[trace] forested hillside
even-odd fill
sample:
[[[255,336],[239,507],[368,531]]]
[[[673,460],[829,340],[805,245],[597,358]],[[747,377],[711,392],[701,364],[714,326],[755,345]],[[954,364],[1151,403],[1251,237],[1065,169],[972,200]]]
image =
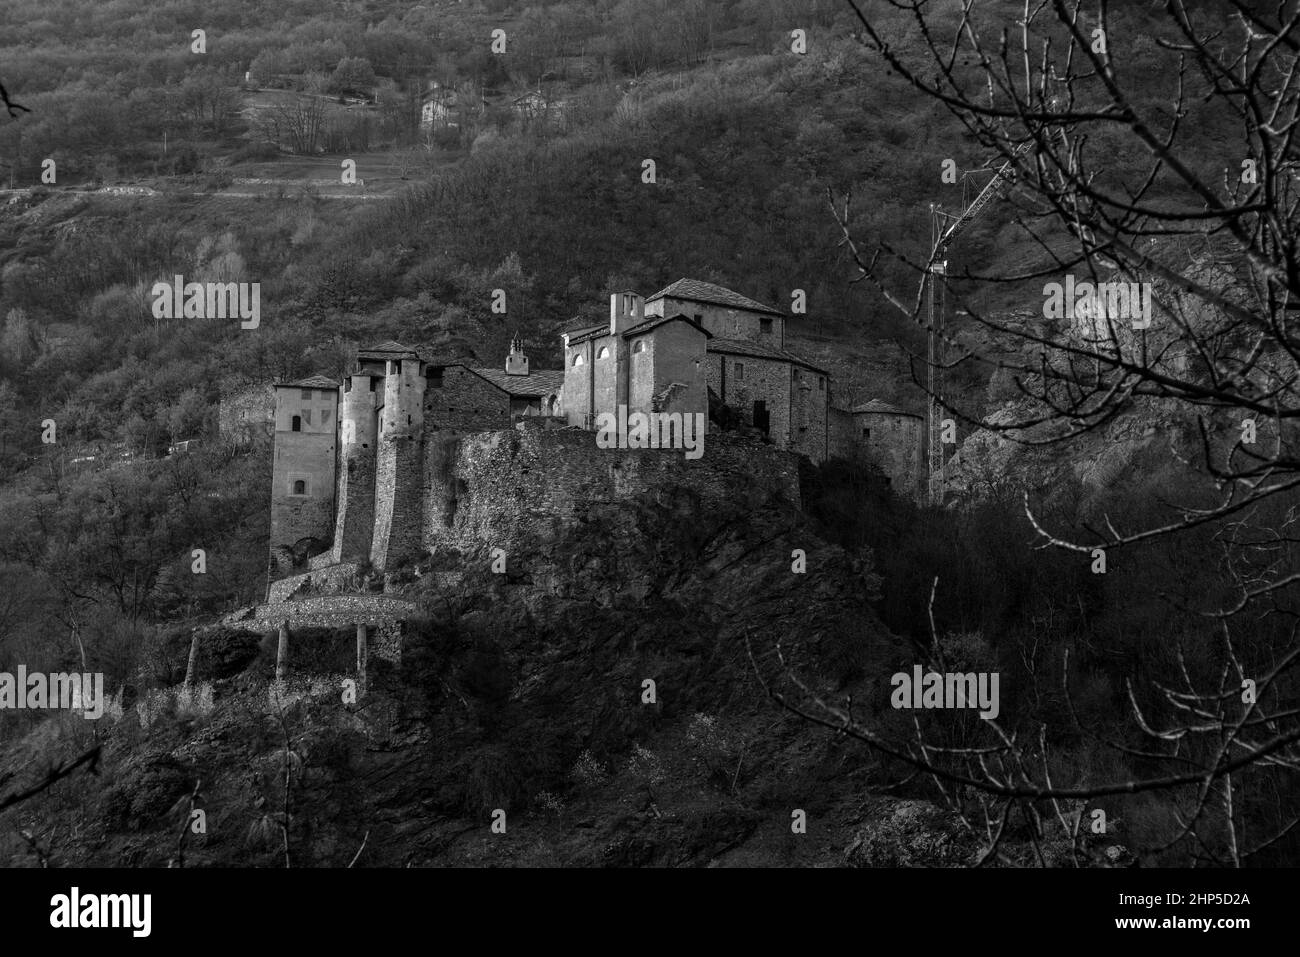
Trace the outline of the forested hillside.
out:
[[[834,212],[852,194],[852,237],[899,254],[875,275],[910,307],[931,242],[931,203],[959,211],[988,180],[995,152],[951,112],[901,79],[862,37],[860,22],[840,0],[622,0],[472,3],[13,0],[0,7],[0,76],[16,109],[0,124],[0,354],[0,670],[19,660],[50,669],[85,663],[139,696],[173,685],[189,630],[264,594],[270,473],[267,441],[230,442],[216,432],[220,401],[284,378],[348,370],[360,345],[390,338],[495,367],[518,336],[538,369],[558,367],[560,331],[602,318],[612,290],[654,291],[683,276],[712,281],[789,312],[800,289],[808,311],[790,313],[788,346],[831,368],[836,402],[881,398],[920,412],[925,402],[908,366],[925,336],[853,263]],[[1051,773],[1086,780],[1139,775],[1150,754],[1123,761],[1069,724],[1078,715],[1095,734],[1136,749],[1145,742],[1120,713],[1133,700],[1157,708],[1159,696],[1126,685],[1186,668],[1196,680],[1213,678],[1207,659],[1185,664],[1181,643],[1202,652],[1218,639],[1192,600],[1223,596],[1214,532],[1143,545],[1123,574],[1100,578],[1077,554],[1037,551],[1015,474],[1002,477],[986,501],[959,513],[913,507],[858,470],[835,462],[804,477],[808,532],[863,562],[871,586],[861,596],[846,573],[833,597],[857,613],[870,603],[872,634],[943,643],[965,665],[995,664],[1007,677],[1008,713],[1053,728]],[[995,202],[951,252],[957,307],[1038,320],[1043,281],[1015,278],[1046,263],[1071,233],[1046,214],[1040,236],[1026,235]],[[468,592],[435,623],[462,640],[438,666],[453,669],[493,721],[505,697],[500,676],[529,670],[531,614],[512,607],[509,654],[492,645],[492,623]],[[1111,11],[1111,52],[1144,111],[1170,113],[1178,33],[1152,4]],[[179,274],[187,280],[260,283],[261,323],[156,317],[150,288]],[[537,801],[564,787],[575,757],[559,746],[541,771],[502,786],[492,775],[511,763],[483,736],[465,753],[483,800]],[[1193,103],[1176,143],[1187,166],[1215,181],[1243,161],[1226,116]],[[1133,843],[1156,847],[1177,830],[1177,810],[1148,796],[1119,804]],[[1144,158],[1118,120],[1080,148],[1100,162],[1099,188]],[[949,385],[976,410],[997,408],[1013,387],[988,367],[958,366]],[[1110,516],[1174,519],[1136,484],[1106,491]],[[872,17],[898,56],[920,54],[918,23],[888,8]],[[712,556],[692,555],[687,588],[652,561],[670,616],[678,587],[703,600]],[[1295,789],[1268,777],[1244,812],[1273,825]],[[752,807],[775,808],[782,780],[761,777],[727,825],[744,839]],[[622,734],[599,755],[641,799],[632,734]],[[858,664],[866,655],[835,605],[826,653]],[[1083,521],[1074,487],[1063,480],[1044,516],[1063,528]],[[989,42],[1021,16],[1022,1],[988,4]],[[747,678],[735,644],[701,642],[739,684]],[[954,336],[994,352],[1016,348],[981,327],[958,325]],[[140,738],[161,752],[190,730],[183,722]],[[455,119],[421,123],[425,105],[455,95]],[[646,859],[709,857],[665,838]],[[763,722],[759,693],[746,685],[745,735]],[[1259,625],[1261,656],[1284,644],[1277,619]],[[538,118],[517,105],[531,91],[560,106]],[[935,3],[932,24],[957,24],[962,3]],[[1174,234],[1162,255],[1187,259],[1195,240]],[[109,839],[108,854],[165,858]],[[134,783],[133,740],[122,737],[120,760]],[[719,768],[692,769],[735,798]],[[796,776],[821,761],[804,754],[782,766]],[[1158,177],[1147,199],[1157,208],[1173,195]],[[207,575],[188,574],[194,548],[206,551]],[[659,740],[683,762],[682,735],[675,730]],[[439,859],[441,835],[427,835],[422,861]],[[842,687],[863,678],[817,662]],[[342,845],[317,848],[322,863],[346,858]],[[185,790],[171,770],[160,802]],[[959,747],[967,731],[954,724],[940,740]],[[571,799],[581,806],[595,786],[578,780]],[[461,798],[439,795],[432,806],[452,814]],[[204,443],[184,456],[167,450],[188,438]],[[548,620],[558,636],[572,613],[567,607]],[[702,691],[689,706],[726,710]],[[770,751],[803,747],[793,731]],[[1074,667],[1074,700],[1058,683]],[[94,826],[124,827],[125,811]],[[586,862],[590,847],[557,856]],[[351,160],[360,182],[340,179]]]

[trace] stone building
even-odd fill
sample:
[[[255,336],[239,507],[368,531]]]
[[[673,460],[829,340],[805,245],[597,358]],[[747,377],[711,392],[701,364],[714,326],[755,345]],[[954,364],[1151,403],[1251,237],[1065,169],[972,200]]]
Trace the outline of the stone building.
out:
[[[355,368],[340,384],[322,376],[276,386],[271,551],[281,571],[293,570],[328,545],[329,554],[320,561],[367,563],[383,568],[419,550],[424,462],[428,434],[507,428],[520,417],[543,419],[561,414],[562,371],[532,371],[520,341],[513,341],[503,369],[474,368],[459,360],[423,359],[412,347],[390,340],[359,351]]]
[[[626,405],[629,411],[708,412],[710,393],[731,408],[739,421],[764,433],[777,447],[806,455],[816,463],[831,457],[829,373],[785,348],[785,318],[779,311],[720,286],[692,279],[681,279],[645,300],[630,291],[612,296],[610,325],[574,330],[565,336],[565,408],[569,423],[593,429],[596,415]]]
[[[703,412],[707,417],[708,401],[705,373],[705,344],[711,334],[682,314],[646,316],[644,300],[634,292],[612,294],[609,324],[570,331],[563,336],[565,364],[562,403],[568,423],[592,430],[600,413],[618,414],[619,406],[626,407],[629,415],[634,412]]]
[[[521,340],[512,340],[504,369],[473,367],[459,360],[429,359],[426,365],[426,420],[432,422],[434,428],[456,430],[499,427],[502,422],[509,423],[517,416],[562,416],[561,396],[564,374],[558,370],[531,370]]]
[[[817,464],[835,456],[868,455],[906,495],[919,486],[922,474],[922,419],[879,402],[832,412],[832,381],[827,371],[786,348],[785,318],[774,309],[713,284],[682,279],[646,300],[629,291],[611,296],[609,322],[564,334],[564,370],[532,370],[520,340],[513,341],[502,368],[482,368],[460,360],[422,356],[412,347],[390,340],[359,351],[355,368],[339,383],[322,376],[275,385],[271,553],[280,572],[347,564],[388,568],[422,550],[431,523],[446,522],[465,502],[454,487],[432,507],[426,500],[446,466],[445,448],[466,433],[501,432],[514,426],[595,428],[598,414],[617,411],[702,414],[708,422],[711,401],[731,411],[714,426],[738,421],[762,433],[777,450],[804,455]]]
[[[272,546],[301,551],[307,538],[328,544],[333,536],[337,426],[338,382],[318,375],[302,380],[276,384],[274,406],[274,440],[271,514]]]
[[[923,493],[925,480],[924,453],[925,420],[923,416],[903,410],[880,400],[871,400],[849,409],[832,409],[833,441],[839,457],[849,459],[862,458],[879,467],[886,477],[886,481],[898,494],[919,500]]]

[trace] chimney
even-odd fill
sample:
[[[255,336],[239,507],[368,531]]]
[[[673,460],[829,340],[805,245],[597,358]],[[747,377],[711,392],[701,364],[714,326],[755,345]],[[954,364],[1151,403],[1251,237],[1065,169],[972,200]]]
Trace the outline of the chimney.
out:
[[[525,376],[529,375],[528,360],[522,349],[522,342],[518,339],[512,339],[509,353],[506,359],[505,371],[507,375],[514,375]]]
[[[622,292],[611,294],[610,323],[610,334],[615,335],[640,322],[644,319],[644,301],[641,296],[633,292]]]

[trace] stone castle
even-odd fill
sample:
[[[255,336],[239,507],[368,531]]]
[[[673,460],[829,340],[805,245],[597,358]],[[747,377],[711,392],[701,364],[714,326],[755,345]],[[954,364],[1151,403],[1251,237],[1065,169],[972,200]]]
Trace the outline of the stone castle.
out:
[[[611,296],[609,323],[571,330],[563,335],[564,370],[532,370],[520,342],[512,343],[503,368],[479,368],[462,361],[426,356],[393,340],[359,351],[356,367],[341,383],[321,375],[275,385],[271,548],[274,577],[364,565],[386,570],[444,540],[475,537],[476,510],[487,490],[496,490],[518,514],[519,527],[538,529],[589,502],[631,495],[677,476],[685,467],[765,470],[764,482],[785,488],[798,501],[797,455],[818,464],[834,457],[873,459],[898,491],[916,497],[923,481],[923,419],[875,400],[848,410],[833,406],[830,372],[786,348],[785,317],[774,309],[717,285],[684,278],[646,299],[628,291]],[[622,406],[630,412],[701,413],[711,425],[702,461],[688,464],[668,451],[597,449],[592,434],[597,416]],[[760,460],[761,442],[786,455]],[[746,434],[742,442],[723,437],[734,430]],[[691,482],[708,481],[698,470]]]

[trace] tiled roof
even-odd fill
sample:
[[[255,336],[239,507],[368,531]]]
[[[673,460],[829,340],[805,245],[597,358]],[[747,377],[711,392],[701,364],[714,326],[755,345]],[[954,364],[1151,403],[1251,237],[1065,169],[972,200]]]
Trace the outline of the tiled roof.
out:
[[[405,355],[413,356],[417,355],[414,349],[393,340],[387,340],[376,345],[359,350],[358,356],[381,355]]]
[[[746,356],[774,361],[781,361],[801,366],[820,373],[826,373],[826,370],[791,352],[750,340],[713,338],[707,343],[707,351],[712,352]]]
[[[665,297],[669,297],[725,306],[731,308],[765,313],[777,316],[784,316],[777,310],[718,285],[698,280],[682,278],[649,297],[648,302]]]
[[[561,370],[542,370],[530,372],[527,376],[509,375],[502,369],[474,368],[470,370],[512,396],[525,397],[538,397],[559,392],[563,384],[565,373]]]
[[[275,384],[277,388],[317,388],[326,389],[338,387],[338,382],[318,373],[307,378],[295,381],[279,383]]]
[[[646,318],[641,322],[622,331],[620,335],[626,338],[644,334],[666,323],[678,320],[685,322],[704,334],[708,338],[712,338],[712,334],[684,314],[678,313],[671,316],[663,317],[653,316]],[[608,323],[581,330],[576,330],[568,333],[570,345],[593,339],[601,338],[608,335]]]
[[[598,338],[603,335],[608,334],[608,323],[603,323],[599,325],[583,327],[565,332],[570,344],[585,341],[591,338]]]
[[[877,414],[902,415],[921,418],[918,414],[900,409],[879,399],[872,399],[865,403],[859,404],[848,411],[854,414]]]

